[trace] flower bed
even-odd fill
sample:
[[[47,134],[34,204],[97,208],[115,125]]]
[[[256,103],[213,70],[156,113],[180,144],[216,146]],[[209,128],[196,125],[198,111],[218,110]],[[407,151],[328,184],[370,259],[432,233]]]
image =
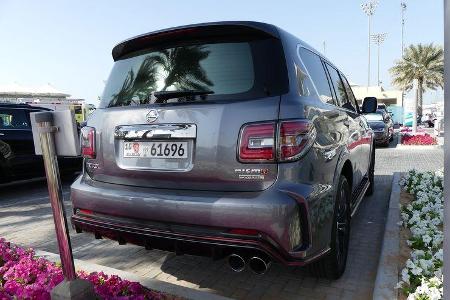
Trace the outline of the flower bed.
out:
[[[410,232],[406,241],[410,251],[409,252],[410,257],[406,261],[405,266],[401,272],[401,280],[397,286],[402,289],[408,300],[417,299],[423,300],[428,299],[433,300],[438,299],[442,299],[443,290],[442,286],[443,274],[442,274],[443,262],[443,171],[421,173],[411,169],[401,180],[400,184],[404,191],[412,195],[411,200],[401,204],[401,225]]]
[[[404,145],[435,145],[437,144],[437,140],[433,137],[426,133],[418,134],[413,135],[408,133],[402,133],[401,142]]]
[[[0,238],[0,300],[19,299],[50,299],[50,293],[52,289],[64,279],[61,267],[43,258],[36,257],[32,249],[24,249],[13,245]],[[78,271],[78,277],[93,282],[95,292],[100,299],[161,299],[168,300],[177,298],[173,296],[150,290],[135,282],[124,280],[115,275],[109,276],[103,273],[92,273],[88,274],[82,271]]]

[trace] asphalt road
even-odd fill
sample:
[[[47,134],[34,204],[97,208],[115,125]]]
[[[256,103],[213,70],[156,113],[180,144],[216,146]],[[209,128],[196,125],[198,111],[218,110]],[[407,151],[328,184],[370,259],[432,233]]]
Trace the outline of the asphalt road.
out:
[[[393,172],[405,171],[413,167],[424,170],[435,170],[443,166],[443,149],[412,150],[398,149],[393,142],[389,148],[380,148],[376,150],[375,193],[370,197],[365,198],[352,222],[351,238],[347,270],[341,279],[335,281],[313,278],[302,268],[289,268],[274,263],[265,275],[255,275],[247,270],[238,274],[229,270],[224,260],[214,262],[207,258],[188,256],[176,256],[170,253],[154,250],[149,251],[133,245],[119,246],[116,242],[105,240],[95,240],[91,234],[77,234],[72,230],[71,235],[74,257],[91,262],[193,288],[207,290],[223,295],[239,299],[371,299],[382,239]],[[58,253],[47,189],[44,180],[22,183],[0,187],[0,237],[21,245],[51,252]],[[68,195],[71,180],[65,180],[63,186],[67,215],[71,216],[71,206]]]

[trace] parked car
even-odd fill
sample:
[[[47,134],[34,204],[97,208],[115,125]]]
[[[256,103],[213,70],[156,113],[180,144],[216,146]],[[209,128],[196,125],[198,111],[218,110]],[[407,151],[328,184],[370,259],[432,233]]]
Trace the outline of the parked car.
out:
[[[11,181],[27,179],[44,176],[45,172],[42,156],[35,154],[33,138],[30,120],[30,112],[47,111],[50,109],[32,106],[25,104],[0,103],[0,183],[10,182]],[[82,158],[63,158],[57,159],[62,173],[72,174],[81,171],[82,163]]]
[[[379,109],[374,113],[364,115],[367,120],[369,125],[375,133],[375,144],[377,145],[388,146],[393,139],[394,131],[394,125],[390,116],[388,112],[387,114],[383,109]]]
[[[347,259],[351,220],[365,194],[371,194],[374,188],[375,151],[373,133],[360,111],[347,79],[331,62],[301,40],[273,25],[254,22],[219,22],[185,26],[158,31],[131,38],[115,46],[112,52],[115,63],[105,88],[100,105],[81,130],[82,151],[85,157],[83,174],[70,186],[73,209],[72,223],[77,232],[93,232],[96,238],[106,237],[111,239],[174,252],[225,258],[234,271],[241,271],[247,266],[257,274],[265,273],[272,260],[290,266],[310,265],[314,274],[337,279],[344,272]],[[377,105],[375,97],[364,102],[365,113],[375,112]]]

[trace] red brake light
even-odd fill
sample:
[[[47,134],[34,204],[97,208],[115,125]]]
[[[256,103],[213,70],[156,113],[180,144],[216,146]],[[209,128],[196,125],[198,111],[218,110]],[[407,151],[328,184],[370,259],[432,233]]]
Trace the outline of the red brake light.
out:
[[[93,213],[93,211],[92,210],[80,209],[79,208],[78,212],[84,214],[88,215],[92,215]]]
[[[241,130],[239,149],[238,157],[241,162],[266,162],[275,161],[275,123],[266,123],[262,124],[252,124],[244,126]]]
[[[82,156],[86,158],[94,158],[96,157],[95,146],[95,128],[86,126],[81,129],[81,135],[80,139]]]
[[[314,125],[308,120],[297,120],[293,121],[282,121],[280,125],[279,138],[279,161],[288,161],[297,159],[307,152],[315,140],[316,132]]]

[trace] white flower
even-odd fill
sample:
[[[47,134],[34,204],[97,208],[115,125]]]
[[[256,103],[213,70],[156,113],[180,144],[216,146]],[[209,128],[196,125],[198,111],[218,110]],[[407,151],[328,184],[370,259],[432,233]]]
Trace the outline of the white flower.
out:
[[[414,199],[406,205],[400,205],[400,212],[401,220],[398,225],[402,225],[410,229],[411,234],[411,238],[405,242],[412,248],[410,256],[401,272],[401,281],[397,282],[396,289],[411,284],[411,277],[413,277],[415,282],[420,279],[421,284],[412,292],[408,295],[408,299],[428,299],[433,300],[442,299],[443,295],[442,280],[442,274],[443,252],[442,248],[443,240],[443,234],[442,230],[443,222],[443,168],[434,172],[419,172],[413,169],[409,171],[403,176],[399,182],[400,186],[408,192],[415,195]],[[415,286],[409,286],[410,289]]]
[[[402,281],[408,283],[409,285],[410,281],[409,283],[410,277],[408,271],[408,269],[404,268],[401,273],[402,279]]]
[[[424,235],[422,239],[423,240],[425,244],[429,244],[432,240],[432,238],[428,235]]]

